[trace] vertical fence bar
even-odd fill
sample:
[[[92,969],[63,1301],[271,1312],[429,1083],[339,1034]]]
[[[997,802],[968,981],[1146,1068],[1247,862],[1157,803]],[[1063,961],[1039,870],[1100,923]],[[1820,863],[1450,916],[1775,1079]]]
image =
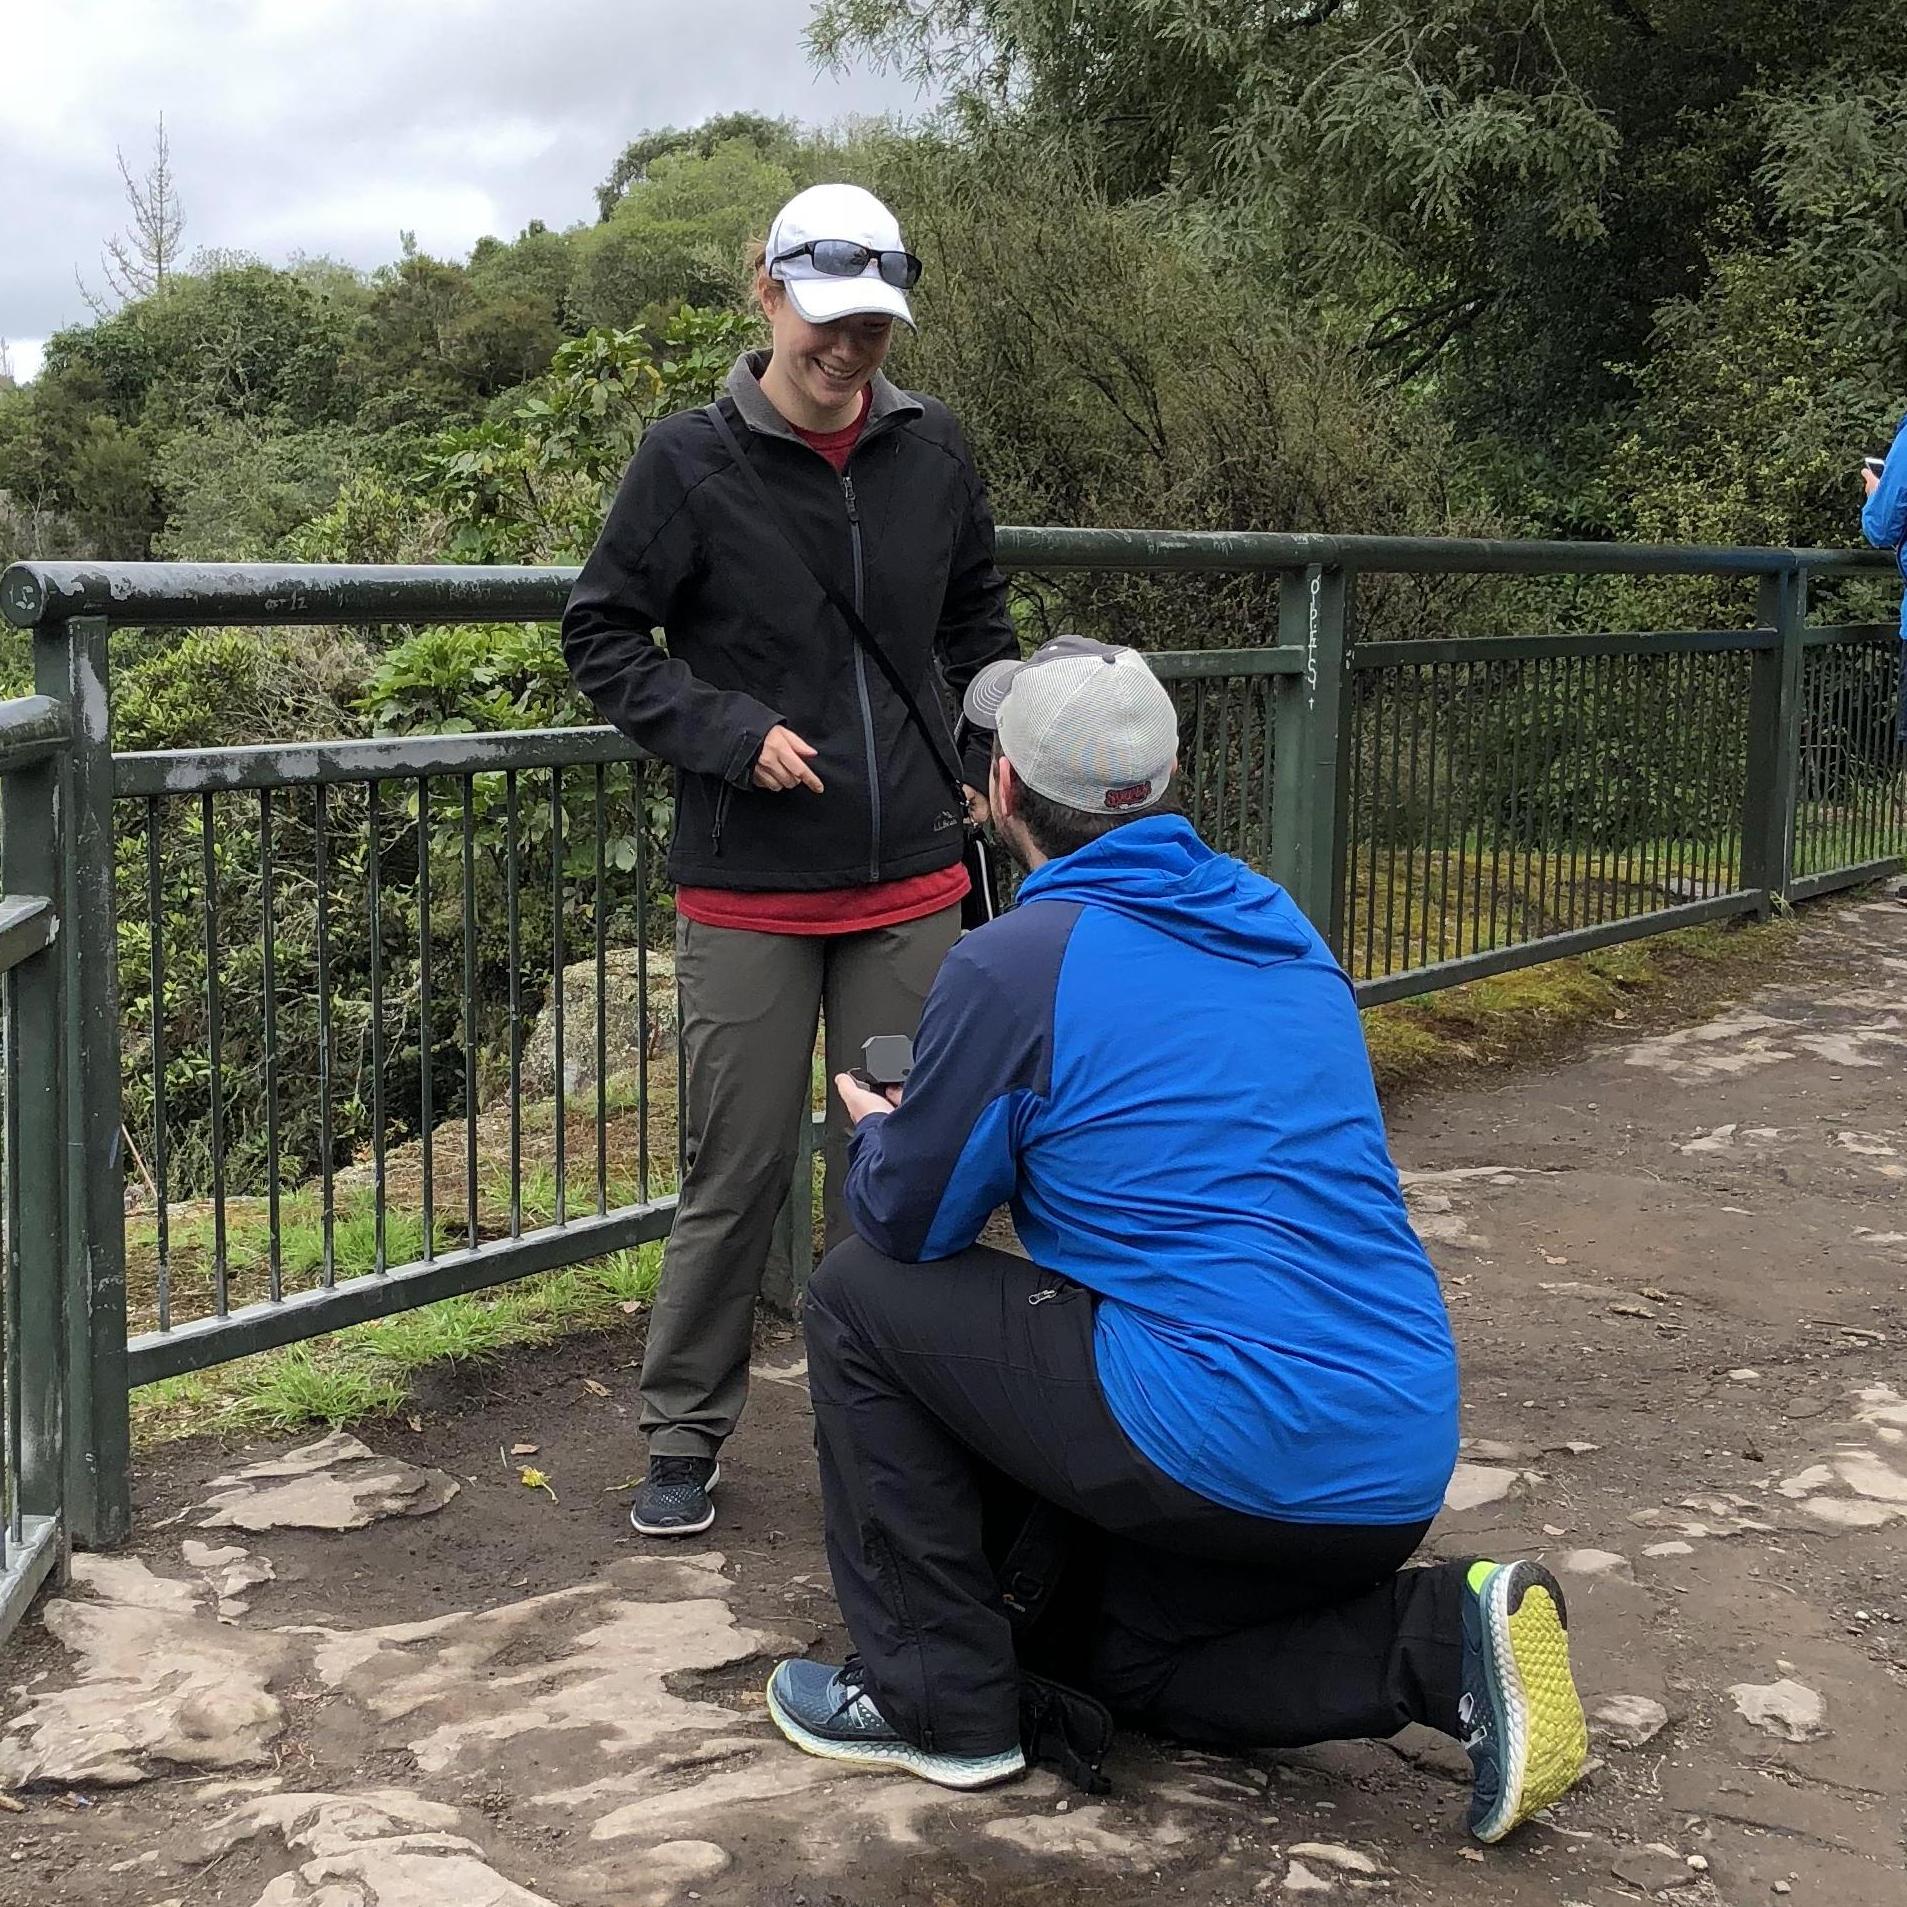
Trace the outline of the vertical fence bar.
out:
[[[1485,665],[1487,692],[1493,707],[1500,703],[1507,722],[1507,735],[1502,727],[1494,727],[1495,743],[1491,751],[1493,775],[1500,770],[1503,776],[1501,793],[1494,793],[1491,802],[1491,838],[1489,888],[1489,927],[1487,945],[1493,949],[1499,942],[1499,912],[1503,886],[1503,853],[1507,813],[1514,799],[1514,772],[1516,721],[1508,693],[1509,679],[1520,672],[1520,665],[1513,663],[1501,671],[1494,662]],[[1515,868],[1512,849],[1511,873]]]
[[[1588,885],[1585,870],[1583,825],[1586,793],[1583,771],[1585,740],[1593,731],[1586,704],[1586,670],[1582,657],[1568,658],[1565,687],[1570,716],[1564,734],[1568,766],[1566,785],[1568,791],[1564,820],[1568,867],[1569,893],[1568,925],[1572,930],[1586,924]],[[1593,765],[1593,752],[1587,757]]]
[[[1361,896],[1358,872],[1365,800],[1365,777],[1364,710],[1368,700],[1365,674],[1353,671],[1347,684],[1345,721],[1349,737],[1345,841],[1343,845],[1347,866],[1345,892],[1345,952],[1343,957],[1346,969],[1356,975],[1353,959],[1368,913]],[[1262,685],[1269,695],[1275,691],[1276,683],[1268,680]]]
[[[517,771],[507,770],[505,776],[506,833],[505,848],[507,993],[508,1003],[509,1234],[514,1238],[522,1232],[522,1015],[519,868],[519,792]]]
[[[277,1026],[275,886],[273,856],[273,802],[271,789],[262,789],[259,798],[259,812],[263,1026],[266,1089],[268,1242],[268,1296],[274,1304],[283,1297],[280,1183],[281,1176],[280,1087]]]
[[[1303,648],[1306,663],[1301,675],[1277,678],[1281,691],[1275,747],[1277,786],[1273,803],[1273,872],[1333,949],[1343,957],[1344,842],[1347,805],[1349,754],[1344,708],[1354,590],[1351,576],[1343,568],[1312,566],[1301,573],[1285,573],[1279,584],[1279,643]]]
[[[224,1124],[224,1087],[222,1057],[222,988],[214,798],[208,791],[200,797],[201,859],[205,911],[204,930],[206,1012],[213,1217],[213,1266],[216,1314],[222,1318],[229,1313],[229,1273],[226,1214]]]
[[[149,796],[145,804],[148,872],[149,974],[151,1024],[153,1117],[152,1127],[156,1252],[156,1310],[159,1330],[171,1328],[166,1082],[164,918],[162,863],[162,807],[158,798]]]
[[[1609,916],[1611,896],[1610,863],[1614,833],[1612,796],[1614,750],[1609,746],[1608,729],[1610,713],[1615,704],[1615,686],[1620,677],[1617,657],[1598,657],[1592,676],[1593,718],[1598,739],[1596,791],[1596,838],[1592,857],[1594,892],[1592,924],[1601,925]]]
[[[608,1211],[607,1160],[607,1132],[608,1114],[607,1069],[606,767],[599,762],[594,768],[593,789],[594,821],[594,895],[593,918],[596,1009],[595,1020],[596,1127],[596,1209],[599,1215]],[[646,1118],[646,1108],[638,1107],[639,1119]]]
[[[420,1054],[420,1118],[422,1256],[427,1263],[436,1256],[434,1164],[434,1008],[432,986],[432,910],[430,800],[428,777],[419,776],[416,786],[419,935],[418,956],[418,1031]]]
[[[103,616],[40,624],[34,639],[35,688],[68,704],[74,728],[64,784],[69,798],[59,899],[64,957],[65,1224],[68,1403],[66,1415],[66,1503],[75,1539],[101,1549],[122,1542],[130,1530],[130,1476],[120,1050],[114,879],[113,767],[109,723],[109,624]]]
[[[1626,657],[1625,686],[1621,701],[1625,739],[1633,752],[1629,784],[1631,805],[1625,809],[1621,863],[1622,891],[1618,917],[1626,919],[1636,911],[1639,860],[1651,820],[1647,792],[1647,778],[1639,765],[1644,666],[1640,657]]]
[[[564,987],[565,938],[564,933],[565,874],[564,855],[563,770],[559,766],[551,768],[550,819],[552,867],[551,980],[551,1012],[553,1037],[553,1110],[554,1224],[567,1224],[566,1099],[566,1041]]]
[[[1431,957],[1431,919],[1434,905],[1437,922],[1437,958],[1444,957],[1444,909],[1447,893],[1447,881],[1438,880],[1433,901],[1433,874],[1436,862],[1436,829],[1439,818],[1437,794],[1440,764],[1438,743],[1441,712],[1441,671],[1436,665],[1418,671],[1418,686],[1429,685],[1429,710],[1425,748],[1423,897],[1419,938],[1419,964],[1428,964]]]
[[[479,1111],[474,792],[474,777],[466,773],[461,779],[463,957],[465,1144],[465,1214],[468,1247],[474,1250],[479,1242],[478,1167],[478,1115]]]
[[[1412,810],[1418,791],[1419,757],[1423,736],[1423,668],[1414,665],[1398,672],[1399,692],[1407,690],[1410,714],[1410,743],[1401,799],[1393,805],[1393,842],[1401,841],[1404,860],[1403,939],[1401,968],[1412,965],[1411,952],[1420,913],[1417,891],[1416,832]]]
[[[372,1077],[371,1106],[374,1198],[373,1213],[373,1275],[382,1276],[388,1269],[387,1201],[388,1197],[384,1088],[385,1054],[383,982],[382,829],[382,783],[373,779],[367,786],[368,857],[367,862],[367,905],[370,967],[369,996]]]
[[[1357,812],[1357,825],[1362,827],[1369,842],[1364,901],[1364,947],[1363,976],[1374,977],[1378,972],[1376,949],[1380,855],[1380,831],[1377,824],[1379,792],[1386,755],[1384,739],[1386,710],[1393,699],[1387,694],[1388,675],[1377,671],[1353,671],[1353,680],[1363,683],[1362,698],[1369,708],[1370,765],[1368,797]]]
[[[630,771],[635,831],[634,873],[636,893],[638,1124],[638,1198],[646,1204],[651,1196],[649,1059],[650,1031],[648,976],[649,935],[647,821],[645,794],[646,764],[636,763]],[[684,1082],[677,1073],[677,1127],[680,1132]]]
[[[321,1282],[325,1289],[333,1287],[336,1277],[335,1232],[336,1226],[332,1089],[332,1048],[333,1030],[330,980],[329,915],[328,788],[320,782],[314,789],[315,946],[316,978],[318,1138],[321,1193]]]
[[[7,1395],[14,1518],[60,1513],[68,1489],[63,1450],[68,1411],[68,1170],[83,1165],[68,1149],[66,978],[65,931],[57,941],[6,975],[6,1157],[9,1309]],[[69,769],[61,759],[50,758],[0,779],[0,890],[13,894],[39,894],[61,908]]]

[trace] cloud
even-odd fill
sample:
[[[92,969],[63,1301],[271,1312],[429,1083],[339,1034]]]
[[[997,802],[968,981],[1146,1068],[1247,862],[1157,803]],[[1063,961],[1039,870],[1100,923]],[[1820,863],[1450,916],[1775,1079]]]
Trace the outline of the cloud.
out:
[[[366,267],[396,256],[399,231],[413,230],[424,249],[456,256],[487,232],[509,237],[534,217],[559,227],[595,216],[592,189],[630,138],[647,127],[692,124],[719,111],[752,110],[815,122],[920,110],[913,88],[889,74],[816,75],[800,41],[809,11],[803,0],[541,0],[532,8],[514,0],[61,0],[61,4],[8,8],[0,28],[0,63],[14,78],[0,117],[0,337],[36,338],[87,315],[73,273],[97,280],[100,242],[126,224],[114,147],[142,170],[158,113],[164,112],[187,218],[187,245],[253,252],[268,258],[325,252]]]

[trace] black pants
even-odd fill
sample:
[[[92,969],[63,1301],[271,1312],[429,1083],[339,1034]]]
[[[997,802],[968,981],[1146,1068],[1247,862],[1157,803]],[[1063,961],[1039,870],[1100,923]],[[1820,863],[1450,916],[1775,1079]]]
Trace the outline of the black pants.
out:
[[[1247,1748],[1388,1736],[1414,1720],[1454,1733],[1459,1692],[1462,1565],[1402,1569],[1429,1526],[1324,1526],[1256,1518],[1215,1505],[1169,1479],[1134,1448],[1108,1410],[1095,1373],[1091,1295],[1012,1255],[978,1247],[940,1264],[899,1265],[855,1239],[829,1253],[808,1288],[805,1317],[829,1560],[842,1615],[883,1713],[902,1735],[926,1748],[962,1755],[994,1754],[1018,1740],[1016,1642],[996,1581],[1003,1503],[1029,1494],[1078,1518],[1087,1546],[1040,1631],[1070,1646],[1064,1667],[1117,1713],[1174,1739]]]

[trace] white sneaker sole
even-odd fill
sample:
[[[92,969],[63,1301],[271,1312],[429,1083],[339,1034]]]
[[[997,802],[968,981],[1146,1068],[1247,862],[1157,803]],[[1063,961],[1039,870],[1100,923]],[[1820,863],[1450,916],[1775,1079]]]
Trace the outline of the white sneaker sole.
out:
[[[900,1740],[855,1744],[833,1740],[812,1733],[781,1708],[770,1679],[766,1693],[768,1712],[779,1730],[790,1743],[811,1755],[841,1763],[884,1770],[906,1772],[943,1787],[966,1792],[982,1790],[1024,1775],[1026,1761],[1020,1749],[992,1757],[966,1759],[934,1754]]]
[[[686,1537],[702,1533],[711,1528],[715,1519],[714,1507],[711,1503],[707,1516],[695,1524],[672,1524],[664,1526],[651,1526],[640,1521],[632,1505],[629,1519],[631,1526],[637,1533],[650,1537],[667,1538]],[[719,1462],[704,1486],[705,1493],[711,1495],[719,1483],[721,1475]]]

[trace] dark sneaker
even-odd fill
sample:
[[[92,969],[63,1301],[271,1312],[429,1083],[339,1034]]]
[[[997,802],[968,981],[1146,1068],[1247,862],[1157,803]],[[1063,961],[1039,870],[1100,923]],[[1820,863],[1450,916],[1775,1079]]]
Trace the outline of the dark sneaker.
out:
[[[1020,1745],[992,1756],[964,1757],[928,1752],[904,1740],[886,1721],[866,1690],[861,1664],[852,1660],[840,1670],[800,1658],[779,1663],[767,1684],[767,1706],[772,1719],[791,1743],[811,1754],[836,1761],[907,1772],[946,1787],[963,1790],[982,1789],[1023,1774],[1027,1765]]]
[[[685,1537],[709,1530],[715,1519],[710,1496],[720,1477],[719,1464],[713,1457],[652,1456],[646,1479],[636,1495],[630,1511],[630,1523],[640,1534],[662,1537]]]
[[[1570,1671],[1565,1600],[1561,1587],[1545,1567],[1526,1561],[1505,1566],[1479,1560],[1467,1571],[1464,1607],[1462,1690],[1459,1713],[1475,1776],[1469,1829],[1481,1842],[1495,1842],[1567,1792],[1581,1776],[1587,1756],[1587,1726]]]

